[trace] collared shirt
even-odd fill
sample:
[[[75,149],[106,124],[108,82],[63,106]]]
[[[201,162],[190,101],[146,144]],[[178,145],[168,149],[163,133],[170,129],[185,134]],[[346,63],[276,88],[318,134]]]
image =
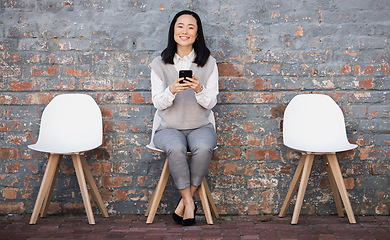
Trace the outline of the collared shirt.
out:
[[[152,96],[152,100],[155,107],[160,110],[164,110],[172,105],[175,98],[175,94],[172,94],[170,90],[169,91],[169,86],[165,88],[163,82],[152,69],[151,71],[151,78]],[[216,105],[217,101],[217,96],[219,92],[218,87],[218,69],[216,64],[214,69],[207,82],[206,86],[203,86],[203,90],[200,92],[195,94],[197,102],[203,107],[207,109],[212,109]],[[174,66],[177,71],[185,69],[189,69],[195,58],[195,53],[193,49],[190,54],[187,55],[182,58],[178,55],[176,53],[173,60],[174,62]]]

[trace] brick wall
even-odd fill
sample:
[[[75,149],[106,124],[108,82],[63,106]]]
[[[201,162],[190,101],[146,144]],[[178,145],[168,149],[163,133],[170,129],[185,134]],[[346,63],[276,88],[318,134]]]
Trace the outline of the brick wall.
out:
[[[154,111],[150,97],[150,71],[147,64],[165,48],[169,21],[176,12],[183,9],[191,9],[199,13],[203,21],[208,45],[217,60],[220,74],[220,88],[219,103],[214,109],[216,117],[219,149],[214,154],[208,179],[220,211],[225,214],[276,214],[280,209],[299,159],[299,154],[283,146],[281,130],[283,111],[290,100],[297,94],[313,92],[330,95],[341,107],[345,115],[349,139],[360,146],[356,150],[338,154],[341,167],[355,214],[389,214],[390,164],[389,30],[390,3],[384,0],[369,0],[257,1],[249,0],[189,1],[131,1],[85,0],[76,1],[30,0],[13,1],[2,0],[0,8],[0,117],[0,213],[31,213],[41,182],[48,155],[30,150],[26,147],[37,140],[42,110],[53,97],[60,94],[78,92],[90,94],[97,102],[103,112],[104,130],[104,145],[86,156],[110,214],[141,214],[145,212],[148,197],[156,185],[164,160],[163,156],[151,153],[144,148],[149,139]],[[336,210],[323,161],[316,157],[301,213],[318,214],[335,214]],[[82,201],[71,161],[68,156],[63,162],[50,208],[51,213],[83,211]],[[170,181],[159,209],[160,213],[171,212],[179,194]]]

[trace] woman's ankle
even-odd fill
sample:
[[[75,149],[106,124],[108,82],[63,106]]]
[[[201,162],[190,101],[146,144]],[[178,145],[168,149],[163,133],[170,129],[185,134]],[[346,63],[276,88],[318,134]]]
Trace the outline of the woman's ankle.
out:
[[[183,199],[181,197],[181,199],[178,204],[174,212],[179,216],[183,217],[185,208],[184,207]]]

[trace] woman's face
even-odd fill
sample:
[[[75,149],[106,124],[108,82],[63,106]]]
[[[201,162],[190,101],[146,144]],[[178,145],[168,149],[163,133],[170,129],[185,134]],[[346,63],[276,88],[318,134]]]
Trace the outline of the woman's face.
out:
[[[175,24],[174,33],[174,39],[178,46],[186,47],[191,46],[195,41],[197,37],[198,28],[196,20],[193,16],[189,15],[181,15],[177,20]]]

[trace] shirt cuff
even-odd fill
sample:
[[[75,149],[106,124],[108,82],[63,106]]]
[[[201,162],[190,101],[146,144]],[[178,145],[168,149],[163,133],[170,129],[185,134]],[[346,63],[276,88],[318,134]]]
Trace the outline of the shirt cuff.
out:
[[[203,94],[205,89],[203,85],[202,86],[202,90],[198,93],[195,92],[195,94],[196,96],[201,95]]]
[[[175,97],[175,94],[172,94],[172,93],[169,88],[169,86],[165,89],[164,93],[165,91],[166,95],[172,99],[176,98]]]

